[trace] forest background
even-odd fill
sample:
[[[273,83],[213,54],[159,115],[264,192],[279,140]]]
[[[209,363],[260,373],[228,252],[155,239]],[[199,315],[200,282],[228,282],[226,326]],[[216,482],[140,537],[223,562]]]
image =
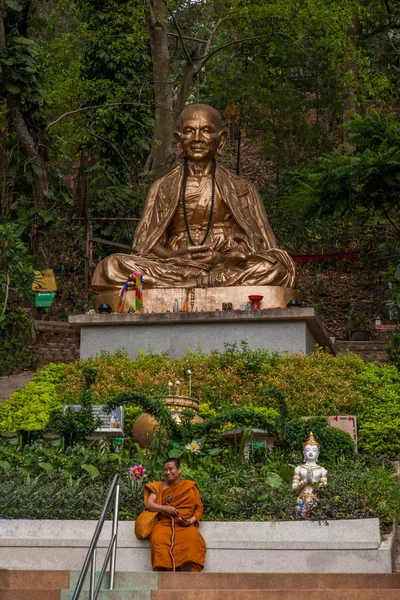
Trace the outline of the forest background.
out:
[[[91,307],[90,276],[99,259],[117,250],[128,252],[149,184],[174,165],[173,131],[176,118],[185,103],[205,102],[221,110],[229,131],[229,144],[223,161],[234,171],[258,185],[280,247],[295,255],[349,253],[357,262],[333,258],[298,264],[298,284],[306,304],[317,307],[330,333],[344,339],[353,327],[370,328],[377,314],[389,322],[400,315],[400,290],[395,268],[400,264],[400,127],[399,116],[400,50],[400,4],[392,0],[0,0],[0,323],[18,306],[33,306],[30,290],[35,268],[54,268],[58,284],[57,299],[45,318],[62,319]]]

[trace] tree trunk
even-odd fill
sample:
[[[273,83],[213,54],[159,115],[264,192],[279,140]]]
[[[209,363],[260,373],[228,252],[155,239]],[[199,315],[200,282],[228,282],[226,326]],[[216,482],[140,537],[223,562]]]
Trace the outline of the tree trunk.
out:
[[[43,129],[38,125],[32,126],[27,119],[23,111],[22,106],[21,95],[7,92],[5,96],[10,119],[20,147],[24,153],[30,164],[34,163],[39,169],[34,170],[33,185],[32,183],[34,204],[36,210],[48,208],[48,200],[45,192],[49,189],[49,181],[47,151],[48,143],[47,136]],[[49,258],[46,252],[42,232],[40,231],[41,225],[39,218],[36,216],[32,225],[31,234],[33,251],[43,256],[46,268],[48,266]],[[7,43],[5,25],[4,19],[6,8],[5,0],[0,0],[0,53],[7,55]],[[26,8],[29,12],[30,2]],[[27,17],[25,13],[24,18],[24,24]]]
[[[358,77],[357,66],[354,54],[357,44],[357,31],[358,23],[356,18],[352,19],[352,24],[347,31],[347,47],[344,48],[343,55],[343,68],[342,77],[347,75],[348,81],[342,86],[342,125],[345,125],[351,118],[352,113],[356,112],[357,107],[356,100],[356,84]],[[342,143],[347,142],[348,140],[348,131],[346,127],[342,127]]]
[[[7,142],[7,130],[0,131],[0,219],[7,219],[10,217],[11,201],[11,196],[7,180],[7,174],[9,163],[9,159],[6,142]]]
[[[172,142],[176,116],[173,110],[174,99],[173,90],[170,74],[170,58],[167,33],[167,9],[163,0],[154,0],[149,4],[147,17],[150,37],[150,42],[153,66],[155,109],[155,121],[151,152],[147,164],[147,171],[151,170],[154,179],[158,179],[169,171],[173,160]]]

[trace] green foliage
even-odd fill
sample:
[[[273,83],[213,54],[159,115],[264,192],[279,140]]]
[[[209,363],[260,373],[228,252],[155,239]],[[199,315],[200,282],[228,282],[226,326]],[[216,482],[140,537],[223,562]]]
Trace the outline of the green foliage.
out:
[[[111,411],[120,406],[131,405],[140,407],[144,411],[157,418],[157,420],[162,428],[165,428],[168,433],[174,438],[179,438],[180,435],[179,428],[172,417],[168,408],[164,405],[162,401],[136,392],[122,392],[109,400],[104,407],[105,410]]]
[[[309,198],[310,214],[316,212],[322,216],[355,212],[359,208],[369,214],[380,212],[384,219],[396,221],[400,202],[400,182],[398,176],[400,165],[400,125],[394,114],[382,116],[377,110],[373,110],[364,117],[357,115],[348,123],[349,141],[354,145],[338,154],[320,157],[318,168],[291,174],[298,183],[297,188]]]
[[[285,449],[299,452],[302,452],[304,443],[308,438],[310,431],[312,431],[316,440],[321,444],[321,451],[319,459],[324,466],[329,466],[334,465],[346,459],[350,460],[355,458],[355,453],[354,444],[350,436],[346,432],[330,427],[325,417],[315,417],[306,420],[302,419],[295,419],[287,422],[284,427],[282,435],[282,441]]]
[[[8,401],[0,405],[0,431],[5,432],[14,432],[19,430],[32,431],[39,431],[45,429],[48,423],[50,414],[53,410],[61,405],[56,386],[51,383],[40,381],[37,382],[33,380],[25,389],[20,389],[15,392]]]
[[[49,444],[39,443],[22,447],[16,444],[0,442],[0,518],[83,519],[97,519],[115,472],[121,474],[121,488],[120,515],[123,520],[133,520],[143,508],[142,486],[133,486],[127,472],[134,464],[142,464],[146,470],[146,481],[159,480],[162,475],[162,465],[153,452],[143,451],[134,444],[124,445],[120,453],[115,453],[110,445],[104,442],[94,443],[86,447],[79,445],[63,449],[57,441]],[[208,449],[204,445],[199,453],[187,453],[181,456],[183,477],[197,480],[205,508],[204,520],[253,520],[295,520],[296,492],[291,490],[293,465],[288,465],[285,455],[279,450],[269,451],[260,462],[255,455],[250,455],[250,461],[238,460],[241,449],[233,447]],[[400,501],[400,490],[394,474],[382,465],[369,466],[358,459],[345,461],[330,468],[328,486],[319,491],[320,501],[312,516],[315,520],[380,517],[383,530],[391,527],[395,511]]]
[[[5,22],[7,37],[7,54],[0,54],[0,93],[3,98],[8,93],[22,97],[25,111],[32,117],[36,117],[41,111],[41,106],[43,102],[43,94],[40,86],[41,68],[37,60],[38,54],[37,44],[21,32],[23,28],[23,20],[27,16],[22,13],[22,6],[13,1],[11,6],[7,9]],[[14,8],[19,5],[19,9]]]
[[[390,530],[400,501],[400,491],[396,474],[391,470],[383,467],[367,468],[361,460],[353,463],[341,464],[336,468],[329,471],[327,487],[319,491],[320,501],[312,517],[322,521],[326,519],[340,519],[347,518],[350,513],[356,518],[379,517],[382,530]]]
[[[94,419],[92,407],[94,400],[91,388],[95,382],[97,373],[95,369],[90,366],[86,366],[83,371],[84,379],[84,388],[80,402],[80,408],[75,411],[72,407],[58,408],[52,412],[46,429],[50,432],[59,434],[68,445],[72,445],[83,442],[89,436],[94,434],[95,430],[100,424]]]
[[[277,432],[277,425],[279,417],[279,413],[276,409],[232,407],[221,411],[218,415],[207,418],[203,424],[193,425],[193,432],[196,432],[196,437],[202,437],[216,429],[219,432],[224,429],[243,428],[258,428],[262,429],[271,435]]]
[[[10,375],[34,368],[35,363],[30,345],[32,341],[32,331],[33,323],[31,318],[25,310],[20,308],[15,308],[7,312],[2,319],[0,314],[0,376]]]
[[[18,223],[0,222],[0,325],[4,317],[11,292],[17,298],[33,298],[32,285],[35,278],[33,263],[34,259],[29,255],[27,247],[20,238]]]
[[[400,333],[392,333],[390,342],[390,346],[386,348],[390,361],[400,370]]]
[[[49,365],[37,373],[27,390],[21,390],[7,402],[7,408],[0,406],[0,431],[14,431],[23,427],[23,414],[29,423],[28,429],[40,429],[47,424],[51,408],[44,404],[40,408],[43,419],[34,427],[37,400],[45,388],[56,403],[51,409],[64,404],[79,404],[84,388],[84,368],[89,367],[97,369],[97,378],[91,389],[93,402],[106,405],[110,409],[124,403],[128,410],[125,432],[129,437],[134,418],[144,411],[154,414],[168,434],[175,440],[201,438],[206,426],[216,442],[226,423],[238,427],[259,426],[273,432],[284,428],[286,423],[297,417],[353,414],[357,416],[360,452],[378,452],[395,459],[400,451],[399,418],[400,375],[395,366],[381,366],[365,362],[351,352],[334,357],[323,351],[304,356],[272,355],[265,351],[250,352],[245,348],[240,351],[229,348],[225,353],[214,352],[209,355],[191,353],[178,360],[171,360],[165,355],[143,354],[133,361],[120,352],[113,356],[107,354],[66,365]],[[188,424],[184,430],[177,427],[161,400],[168,395],[168,381],[181,380],[181,393],[188,393],[185,382],[186,370],[192,370],[192,395],[200,399],[200,413],[206,424],[200,427]],[[7,426],[4,430],[3,413],[7,410]],[[298,452],[302,447],[306,438],[299,439]],[[257,363],[256,374],[248,368],[254,369],[254,355]],[[349,447],[347,437],[343,447]],[[33,400],[34,410],[28,407]]]

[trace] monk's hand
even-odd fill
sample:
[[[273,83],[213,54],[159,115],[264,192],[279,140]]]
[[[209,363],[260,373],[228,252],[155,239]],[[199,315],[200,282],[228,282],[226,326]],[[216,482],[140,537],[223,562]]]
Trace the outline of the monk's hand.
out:
[[[181,526],[187,527],[195,523],[196,521],[195,517],[187,518],[185,518],[179,517],[178,521]]]
[[[163,512],[169,515],[170,516],[176,516],[180,513],[179,512],[175,507],[167,505],[163,505]]]

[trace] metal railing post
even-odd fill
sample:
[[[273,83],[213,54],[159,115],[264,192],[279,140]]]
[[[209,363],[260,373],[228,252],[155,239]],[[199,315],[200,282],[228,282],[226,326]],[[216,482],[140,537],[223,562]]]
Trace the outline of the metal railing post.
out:
[[[80,596],[86,576],[90,566],[90,579],[89,600],[97,600],[101,587],[102,581],[108,564],[110,561],[110,591],[114,587],[115,573],[118,525],[119,500],[120,490],[120,478],[117,473],[114,478],[110,488],[99,520],[94,533],[77,583],[74,592],[72,596],[72,600],[78,600]],[[95,580],[96,576],[96,551],[99,538],[107,515],[110,509],[110,504],[114,498],[113,509],[112,534],[97,584]]]
[[[113,520],[112,529],[112,537],[115,538],[113,545],[111,556],[110,565],[110,590],[114,589],[115,570],[116,564],[117,539],[118,529],[118,513],[119,501],[120,487],[119,482],[115,489],[114,504]]]
[[[96,565],[96,556],[97,552],[95,547],[93,552],[91,564],[90,579],[90,585],[89,598],[90,600],[94,600],[95,585]]]

